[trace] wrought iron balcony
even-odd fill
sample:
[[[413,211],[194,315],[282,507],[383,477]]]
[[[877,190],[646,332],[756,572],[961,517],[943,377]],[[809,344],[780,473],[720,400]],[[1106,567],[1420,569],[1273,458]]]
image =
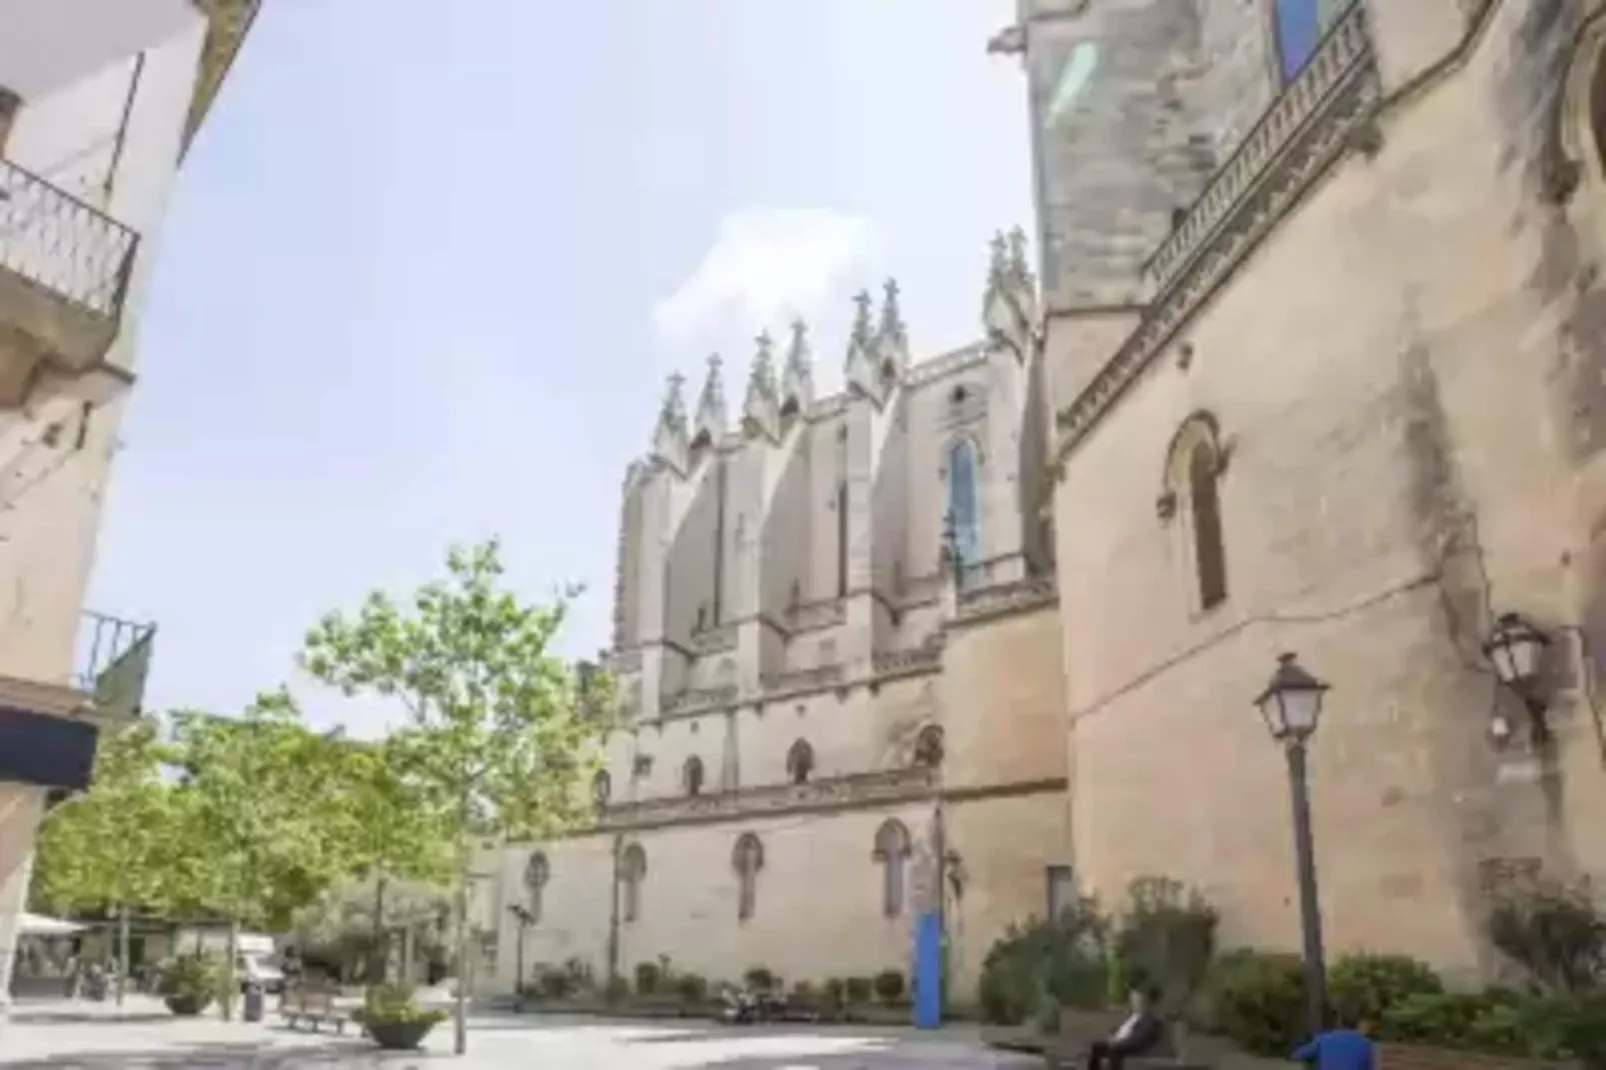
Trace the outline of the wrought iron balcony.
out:
[[[79,640],[77,662],[74,673],[74,684],[80,690],[92,696],[96,712],[113,719],[135,717],[141,712],[156,630],[154,624],[134,622],[86,611]]]
[[[118,333],[129,274],[138,244],[138,234],[92,206],[12,162],[0,158],[0,408],[20,405],[39,382],[76,384],[75,392],[89,392],[85,400],[117,387],[128,375],[104,368],[104,359]]]

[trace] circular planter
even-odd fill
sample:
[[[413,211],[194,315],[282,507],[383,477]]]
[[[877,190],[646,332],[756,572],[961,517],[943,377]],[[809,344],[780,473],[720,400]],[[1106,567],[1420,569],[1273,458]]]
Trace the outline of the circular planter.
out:
[[[401,1021],[366,1021],[365,1027],[369,1035],[382,1050],[417,1050],[436,1024],[432,1019]]]
[[[167,996],[165,1000],[166,1007],[176,1016],[189,1017],[198,1015],[212,1002],[208,996],[190,993],[180,993]]]

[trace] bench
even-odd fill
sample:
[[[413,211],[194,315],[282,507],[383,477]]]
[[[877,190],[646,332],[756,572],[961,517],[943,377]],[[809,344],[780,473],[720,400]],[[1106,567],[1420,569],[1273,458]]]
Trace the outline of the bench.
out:
[[[1125,1012],[1082,1011],[1067,1008],[1062,1011],[1059,1033],[1046,1041],[1043,1052],[1045,1066],[1051,1070],[1080,1070],[1085,1066],[1088,1051],[1094,1041],[1106,1039],[1118,1028],[1126,1016]],[[1175,1043],[1175,1026],[1168,1025],[1158,1045],[1141,1055],[1126,1056],[1122,1064],[1125,1070],[1209,1070],[1210,1063],[1191,1051],[1187,1060],[1179,1057]]]
[[[332,990],[319,988],[298,988],[286,992],[279,1011],[291,1030],[304,1023],[314,1032],[318,1032],[324,1024],[332,1025],[338,1034],[343,1034],[346,1025],[350,1019],[350,1015],[336,1008],[334,1002],[336,993]]]

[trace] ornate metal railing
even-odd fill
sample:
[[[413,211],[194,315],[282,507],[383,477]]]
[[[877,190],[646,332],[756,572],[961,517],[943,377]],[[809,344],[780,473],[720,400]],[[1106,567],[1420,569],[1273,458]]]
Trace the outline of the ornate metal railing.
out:
[[[914,767],[816,780],[801,784],[770,785],[692,796],[678,796],[609,805],[601,813],[601,823],[606,827],[669,824],[688,821],[709,821],[803,810],[826,809],[926,797],[935,789],[936,775],[932,768]]]
[[[0,158],[0,265],[94,312],[115,319],[120,313],[129,273],[138,241],[138,234],[88,204],[13,163]]]
[[[961,593],[958,606],[958,616],[962,619],[1018,610],[1050,603],[1058,597],[1055,582],[1052,576],[1033,576],[1011,582]]]
[[[843,667],[839,663],[808,668],[784,671],[765,675],[762,681],[763,690],[767,693],[788,692],[829,686],[841,683],[844,673]]]
[[[1366,4],[1354,0],[1319,44],[1312,58],[1276,100],[1143,269],[1152,296],[1141,323],[1073,401],[1056,414],[1060,457],[1073,449],[1208,296],[1216,290],[1305,193],[1347,149],[1375,143],[1371,114],[1382,94],[1366,19]]]
[[[74,673],[74,684],[81,690],[92,694],[98,711],[115,716],[134,716],[141,712],[156,630],[154,624],[134,622],[92,612],[84,612]]]
[[[822,629],[842,624],[846,618],[846,602],[840,598],[790,606],[785,612],[785,624],[792,634]]]
[[[709,688],[688,688],[668,698],[663,705],[663,712],[668,713],[682,712],[687,710],[728,704],[736,699],[738,690],[735,684]]]
[[[1360,0],[1352,0],[1350,8],[1338,19],[1305,66],[1276,99],[1202,193],[1173,233],[1157,248],[1145,265],[1145,279],[1156,289],[1163,288],[1175,278],[1240,203],[1245,194],[1299,132],[1316,115],[1329,94],[1370,55],[1370,45]]]

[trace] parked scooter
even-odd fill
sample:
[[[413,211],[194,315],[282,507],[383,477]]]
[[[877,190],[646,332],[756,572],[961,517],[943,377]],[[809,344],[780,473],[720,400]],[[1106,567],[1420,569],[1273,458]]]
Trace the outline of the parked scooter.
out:
[[[727,1024],[748,1024],[785,1021],[787,1008],[784,1000],[768,992],[756,992],[727,987],[722,994],[723,1006],[720,1019]]]

